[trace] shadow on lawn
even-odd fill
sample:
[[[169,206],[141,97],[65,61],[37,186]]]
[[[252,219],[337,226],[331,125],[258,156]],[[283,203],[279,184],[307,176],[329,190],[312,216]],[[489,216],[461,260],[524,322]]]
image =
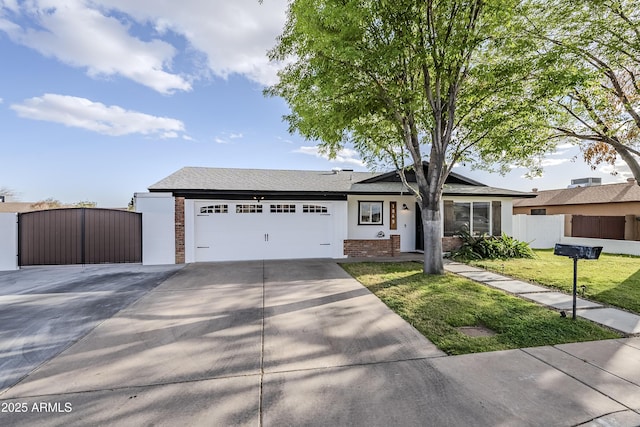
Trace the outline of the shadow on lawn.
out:
[[[614,305],[626,309],[640,315],[640,268],[621,283],[602,292],[592,294],[594,299],[604,303]],[[589,297],[587,289],[587,298]],[[579,281],[577,285],[581,285]]]

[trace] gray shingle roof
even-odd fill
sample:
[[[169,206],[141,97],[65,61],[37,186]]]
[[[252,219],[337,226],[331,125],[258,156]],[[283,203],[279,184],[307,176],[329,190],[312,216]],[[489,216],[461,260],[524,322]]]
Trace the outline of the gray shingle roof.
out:
[[[280,191],[339,192],[348,191],[352,183],[377,175],[377,173],[344,171],[339,172],[327,171],[273,170],[251,169],[209,168],[201,167],[185,167],[149,187],[150,190],[220,190],[253,191]]]
[[[244,192],[248,191],[281,192],[303,192],[367,194],[409,194],[407,188],[400,182],[387,182],[381,181],[366,183],[360,182],[382,174],[373,172],[280,170],[185,167],[149,187],[150,191],[207,191]],[[491,187],[462,184],[444,184],[444,195],[504,196],[509,197],[535,197],[533,194]]]
[[[486,186],[477,186],[465,184],[445,184],[443,188],[443,194],[450,196],[493,196],[516,197],[535,197],[534,194]],[[399,193],[409,194],[408,190],[402,183],[396,182],[375,182],[373,183],[357,183],[351,186],[349,193],[358,194],[374,193],[379,194],[401,194]]]
[[[514,202],[514,207],[549,206],[565,205],[588,204],[613,203],[626,202],[640,202],[640,187],[633,182],[631,183],[610,184],[588,187],[569,188],[563,189],[539,191],[535,199],[521,200]]]

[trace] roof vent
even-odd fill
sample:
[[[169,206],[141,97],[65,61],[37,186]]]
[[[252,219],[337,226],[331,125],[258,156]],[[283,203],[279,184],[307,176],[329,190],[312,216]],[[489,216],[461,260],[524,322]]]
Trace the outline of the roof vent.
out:
[[[530,190],[534,193],[537,193],[538,192],[538,188],[532,188],[532,190]]]
[[[334,167],[336,168],[332,168],[333,175],[334,174],[336,174],[342,171],[342,169],[338,167]]]

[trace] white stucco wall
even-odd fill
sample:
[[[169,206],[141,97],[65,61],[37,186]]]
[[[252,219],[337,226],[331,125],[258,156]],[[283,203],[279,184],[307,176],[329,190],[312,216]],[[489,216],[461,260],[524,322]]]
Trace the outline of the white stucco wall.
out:
[[[416,216],[415,198],[411,196],[349,195],[347,203],[348,205],[348,231],[347,235],[349,239],[378,239],[377,235],[381,230],[384,234],[383,239],[389,239],[391,234],[400,234],[400,250],[403,252],[415,251],[415,220]],[[383,201],[383,225],[358,225],[358,201]],[[390,224],[390,202],[394,200],[397,204],[397,230],[392,230],[389,228]],[[409,210],[402,210],[403,204],[406,204]]]
[[[156,265],[175,264],[175,201],[171,193],[135,193],[135,206],[136,212],[142,213],[142,227],[143,235],[142,239],[143,257],[143,265]]]
[[[17,213],[0,213],[0,271],[18,270],[18,232]]]

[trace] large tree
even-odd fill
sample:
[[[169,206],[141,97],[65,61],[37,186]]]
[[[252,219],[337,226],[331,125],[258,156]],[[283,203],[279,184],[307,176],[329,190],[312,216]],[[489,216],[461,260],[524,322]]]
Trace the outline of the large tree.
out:
[[[343,0],[291,0],[289,7],[287,24],[270,58],[290,63],[279,75],[279,82],[265,91],[268,95],[284,97],[292,112],[285,117],[292,131],[317,142],[326,153],[333,156],[346,144],[353,144],[368,163],[392,163],[417,199],[421,209],[424,231],[424,273],[443,274],[440,206],[444,183],[456,162],[463,162],[503,170],[514,163],[530,165],[547,149],[546,112],[538,106],[541,95],[532,85],[537,73],[529,40],[522,38],[517,0],[405,0],[383,1]],[[412,164],[417,182],[414,188],[405,180],[404,173]],[[425,174],[422,166],[426,160],[430,164]]]
[[[576,141],[581,147],[585,160],[594,167],[602,163],[614,165],[618,156],[627,164],[636,180],[640,185],[640,166],[638,162],[640,139],[640,10],[637,0],[595,0],[542,2],[531,0],[531,12],[544,19],[529,23],[530,37],[538,39],[540,52],[547,63],[547,79],[540,79],[540,84],[555,88],[555,96],[550,99],[549,111],[555,111],[555,120],[551,122],[560,135]]]

